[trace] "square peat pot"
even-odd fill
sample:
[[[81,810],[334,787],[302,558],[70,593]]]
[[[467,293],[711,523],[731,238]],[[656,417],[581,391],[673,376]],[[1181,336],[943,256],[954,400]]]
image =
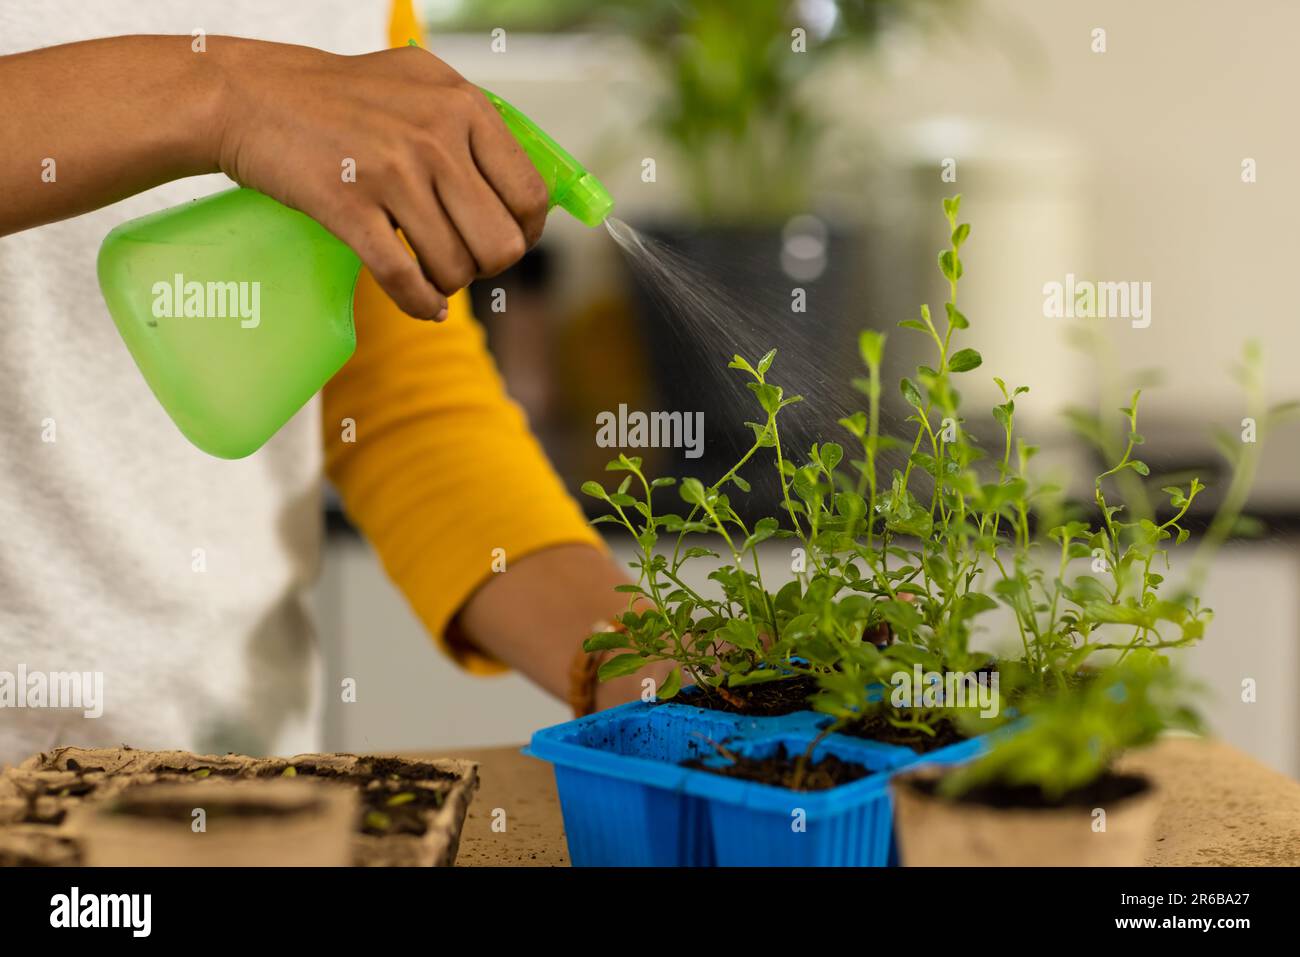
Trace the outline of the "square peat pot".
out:
[[[706,710],[683,703],[632,703],[536,732],[524,752],[554,764],[571,860],[575,866],[883,866],[894,860],[891,799],[887,781],[896,772],[924,764],[961,762],[979,754],[984,740],[973,739],[920,756],[906,748],[840,735],[826,737],[813,757],[829,754],[860,764],[877,773],[825,792],[799,792],[682,767],[680,762],[692,759],[719,760],[714,743],[751,756],[764,756],[783,743],[790,754],[803,753],[827,718],[809,711],[764,719]]]

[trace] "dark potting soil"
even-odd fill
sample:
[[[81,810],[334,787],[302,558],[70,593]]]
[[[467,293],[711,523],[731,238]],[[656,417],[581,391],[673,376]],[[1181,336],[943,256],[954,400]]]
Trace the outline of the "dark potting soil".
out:
[[[680,762],[683,767],[702,770],[719,775],[800,791],[819,791],[826,790],[864,778],[875,773],[864,766],[844,761],[831,754],[806,764],[802,778],[795,787],[800,756],[789,756],[784,745],[780,745],[770,757],[760,758],[734,755],[720,749],[732,762],[724,765],[711,765],[698,758]]]
[[[362,812],[360,831],[376,836],[385,836],[395,834],[423,835],[428,831],[423,812],[441,808],[446,796],[441,792],[422,787],[412,787],[402,790],[393,790],[370,787],[361,792]]]
[[[1149,781],[1139,776],[1114,773],[1107,773],[1084,787],[1068,792],[1058,799],[1049,801],[1037,787],[1029,786],[986,785],[977,787],[955,799],[957,803],[1018,810],[1081,808],[1089,809],[1113,804],[1138,795],[1149,789]],[[909,786],[928,796],[935,796],[939,781],[924,779],[909,782]]]
[[[456,775],[425,763],[389,758],[366,758],[358,770],[341,770],[306,762],[294,764],[294,776],[312,776],[357,787],[361,804],[361,814],[358,826],[359,832],[376,836],[399,834],[422,836],[428,831],[423,812],[443,807],[445,793],[415,782],[451,782],[457,780]],[[264,772],[268,776],[285,776],[285,770]]]
[[[219,768],[204,766],[192,768],[183,768],[172,766],[160,766],[154,769],[154,773],[172,775],[202,779],[213,776],[233,778],[243,776],[241,769],[225,767]]]
[[[805,676],[799,676],[752,685],[725,689],[726,698],[718,689],[711,689],[700,686],[682,701],[700,708],[755,717],[776,717],[808,709],[807,699],[816,689],[815,679]]]
[[[921,731],[908,728],[897,728],[879,715],[873,713],[841,729],[840,733],[851,736],[888,744],[901,745],[924,754],[968,739],[951,722],[943,718],[933,725],[934,735],[928,735]]]

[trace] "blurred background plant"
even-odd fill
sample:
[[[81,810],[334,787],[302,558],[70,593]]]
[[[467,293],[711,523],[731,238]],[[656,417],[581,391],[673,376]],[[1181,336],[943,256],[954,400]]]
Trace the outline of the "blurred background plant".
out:
[[[549,33],[584,31],[612,33],[634,40],[661,80],[652,124],[675,151],[685,170],[692,210],[699,219],[713,223],[780,223],[810,207],[823,134],[847,104],[831,103],[831,116],[822,115],[828,106],[809,93],[806,80],[842,55],[860,56],[869,51],[887,28],[904,20],[928,25],[955,14],[961,0],[590,0],[463,0],[437,5],[439,23],[449,29],[472,30],[500,28]]]

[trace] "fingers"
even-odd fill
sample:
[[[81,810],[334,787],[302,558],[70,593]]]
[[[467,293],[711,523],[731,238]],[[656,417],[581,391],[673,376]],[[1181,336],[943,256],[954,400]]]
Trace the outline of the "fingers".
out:
[[[470,148],[477,168],[520,227],[527,247],[531,248],[540,238],[544,229],[549,205],[549,197],[546,185],[525,152],[495,110],[485,100],[485,108],[470,128]]]
[[[420,264],[402,242],[389,219],[380,208],[369,207],[350,217],[346,228],[335,232],[354,250],[371,272],[376,281],[403,312],[420,319],[444,318],[448,299],[426,278]]]
[[[365,111],[351,120],[348,131],[363,125],[370,142],[369,176],[359,179],[356,193],[341,210],[332,202],[334,222],[319,220],[352,247],[370,269],[377,282],[403,311],[418,318],[440,318],[450,296],[479,276],[494,276],[514,263],[542,236],[548,205],[547,190],[535,168],[486,97],[434,58],[407,54],[374,61],[356,92],[365,103]],[[414,107],[407,101],[411,71],[436,74],[420,88],[435,92]]]
[[[390,213],[398,222],[406,239],[416,254],[425,275],[442,295],[448,298],[471,283],[477,274],[476,261],[436,196],[431,184],[412,179],[400,186]]]
[[[494,190],[479,172],[466,146],[463,153],[439,169],[435,184],[437,196],[474,259],[479,276],[494,276],[522,257],[528,247],[522,228]]]

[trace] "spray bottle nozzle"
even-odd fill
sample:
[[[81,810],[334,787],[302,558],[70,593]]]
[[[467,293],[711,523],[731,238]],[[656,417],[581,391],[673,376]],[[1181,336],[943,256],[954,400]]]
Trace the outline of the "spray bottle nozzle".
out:
[[[549,208],[560,206],[585,225],[595,227],[604,222],[613,210],[614,202],[602,183],[591,174],[544,131],[525,115],[502,98],[481,87],[481,91],[502,117],[511,133],[520,144],[543,179],[550,199]],[[413,38],[408,40],[408,46],[419,47],[417,40]]]
[[[523,148],[545,183],[552,207],[559,206],[587,226],[594,227],[605,221],[612,211],[614,202],[602,183],[579,163],[530,119],[503,99],[484,89],[483,93],[500,114],[512,134]]]

